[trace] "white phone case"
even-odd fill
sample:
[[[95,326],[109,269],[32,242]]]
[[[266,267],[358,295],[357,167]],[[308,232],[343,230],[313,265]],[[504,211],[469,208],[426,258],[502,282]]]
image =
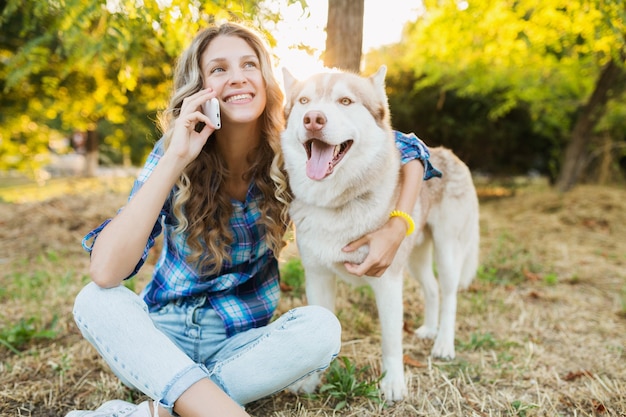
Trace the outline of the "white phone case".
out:
[[[212,123],[216,129],[221,129],[221,122],[219,102],[217,98],[213,98],[203,104],[203,113],[208,116]]]

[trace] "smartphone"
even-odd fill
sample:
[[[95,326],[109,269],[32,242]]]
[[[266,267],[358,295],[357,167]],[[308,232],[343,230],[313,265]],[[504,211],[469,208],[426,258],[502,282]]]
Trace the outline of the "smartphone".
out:
[[[221,122],[219,102],[217,98],[213,98],[202,105],[203,113],[208,116],[212,123],[216,129],[221,129]]]

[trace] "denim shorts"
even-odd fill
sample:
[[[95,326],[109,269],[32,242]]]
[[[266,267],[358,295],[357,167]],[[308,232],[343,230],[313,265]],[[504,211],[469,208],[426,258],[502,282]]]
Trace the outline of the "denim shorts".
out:
[[[84,337],[92,344],[123,383],[142,392],[158,402],[170,412],[179,396],[201,378],[209,378],[241,405],[278,392],[311,374],[325,369],[339,352],[341,343],[341,328],[337,318],[329,311],[319,306],[306,306],[292,309],[264,327],[256,328],[227,337],[222,321],[204,297],[189,298],[171,303],[151,314],[142,298],[123,286],[104,289],[91,282],[77,296],[74,307],[75,320]]]

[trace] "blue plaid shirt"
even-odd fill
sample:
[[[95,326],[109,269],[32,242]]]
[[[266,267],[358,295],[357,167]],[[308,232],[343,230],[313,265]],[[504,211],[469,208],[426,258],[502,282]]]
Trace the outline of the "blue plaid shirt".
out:
[[[164,232],[164,241],[162,251],[155,266],[152,279],[141,294],[151,312],[170,302],[188,297],[205,296],[212,307],[223,320],[226,331],[229,336],[251,328],[264,326],[269,322],[277,306],[279,295],[279,276],[277,259],[266,244],[264,227],[258,223],[260,216],[259,203],[263,197],[257,188],[251,183],[244,202],[232,200],[233,208],[230,224],[234,240],[230,248],[231,261],[225,261],[219,273],[207,276],[185,261],[190,251],[186,243],[185,235],[174,235],[175,221],[171,208],[172,194],[165,203],[151,233],[140,260],[128,278],[134,276],[143,265],[157,237]],[[396,144],[402,155],[402,164],[414,159],[421,159],[425,166],[424,180],[441,175],[428,161],[430,155],[428,149],[415,135],[396,132]],[[151,152],[130,193],[129,201],[151,174],[164,152],[163,142],[159,141]],[[83,246],[89,253],[99,233],[112,219],[108,219],[83,238]]]
[[[423,142],[413,133],[406,134],[395,130],[395,137],[396,145],[401,154],[401,162],[403,165],[414,159],[420,159],[425,167],[423,179],[428,180],[434,177],[442,177],[442,173],[440,171],[433,167],[429,160],[430,156],[429,150]]]

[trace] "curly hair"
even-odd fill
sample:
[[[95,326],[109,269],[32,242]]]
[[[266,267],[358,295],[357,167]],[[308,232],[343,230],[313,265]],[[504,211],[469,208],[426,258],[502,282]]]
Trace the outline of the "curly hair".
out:
[[[259,147],[250,150],[248,157],[250,166],[243,178],[254,182],[261,193],[260,206],[261,215],[259,221],[265,229],[265,241],[277,258],[285,244],[283,238],[289,223],[288,208],[292,198],[283,164],[282,153],[280,146],[280,134],[284,127],[283,93],[273,73],[270,55],[262,38],[253,30],[242,25],[230,22],[201,30],[178,60],[174,76],[174,90],[167,109],[159,116],[159,122],[165,138],[165,148],[169,146],[172,134],[173,122],[179,115],[183,99],[203,89],[203,80],[201,62],[202,55],[212,40],[219,36],[236,36],[246,41],[257,55],[265,84],[267,99],[266,106],[260,118],[261,139]],[[229,225],[232,208],[230,197],[223,189],[228,173],[225,163],[218,153],[214,141],[209,139],[197,158],[186,167],[177,182],[173,200],[173,213],[177,222],[175,233],[186,237],[186,242],[190,250],[187,261],[197,265],[202,274],[216,274],[226,261],[231,261],[229,247],[234,241]]]

